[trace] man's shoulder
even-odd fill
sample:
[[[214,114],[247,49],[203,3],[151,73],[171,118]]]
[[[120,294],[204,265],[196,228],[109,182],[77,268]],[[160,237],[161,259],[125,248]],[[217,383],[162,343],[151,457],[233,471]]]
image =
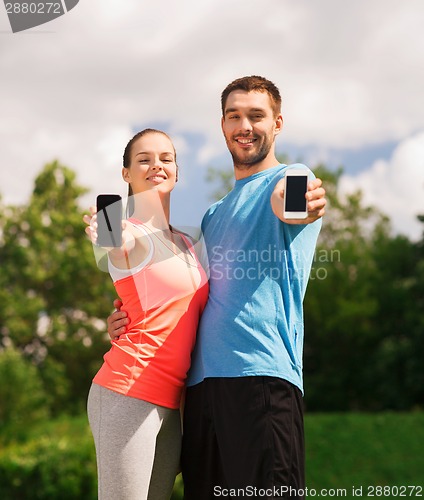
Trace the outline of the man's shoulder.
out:
[[[219,207],[224,201],[228,195],[229,193],[222,198],[214,203],[208,208],[203,217],[202,221],[202,225],[210,219],[214,214]]]

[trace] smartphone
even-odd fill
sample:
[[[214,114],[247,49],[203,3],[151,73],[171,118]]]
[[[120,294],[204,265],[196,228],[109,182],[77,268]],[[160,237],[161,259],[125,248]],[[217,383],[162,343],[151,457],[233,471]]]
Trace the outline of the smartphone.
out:
[[[304,219],[308,216],[307,207],[307,202],[305,195],[307,191],[308,179],[308,170],[304,169],[288,169],[285,176],[284,199],[284,218],[289,219]]]
[[[101,194],[97,196],[97,239],[97,245],[104,247],[120,247],[122,243],[122,200],[120,195],[112,194]]]

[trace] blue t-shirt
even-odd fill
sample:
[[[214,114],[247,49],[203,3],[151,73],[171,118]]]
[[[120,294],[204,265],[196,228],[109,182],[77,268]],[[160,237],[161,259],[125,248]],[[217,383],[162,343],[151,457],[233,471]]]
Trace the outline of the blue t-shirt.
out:
[[[202,221],[202,230],[208,256],[210,279],[209,299],[200,322],[197,339],[187,385],[194,385],[209,377],[273,376],[287,380],[303,390],[302,369],[303,339],[303,311],[302,304],[309,276],[317,239],[321,226],[320,220],[308,225],[289,225],[279,220],[272,211],[270,197],[277,182],[282,178],[288,168],[305,168],[303,164],[290,165],[279,165],[235,182],[233,190],[208,210]]]

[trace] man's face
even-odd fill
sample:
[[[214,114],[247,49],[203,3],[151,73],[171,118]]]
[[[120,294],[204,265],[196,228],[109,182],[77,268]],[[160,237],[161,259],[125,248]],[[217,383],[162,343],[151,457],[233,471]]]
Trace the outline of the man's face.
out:
[[[275,137],[281,129],[282,123],[281,115],[275,118],[271,105],[270,97],[264,92],[249,92],[239,90],[231,92],[228,96],[222,121],[222,128],[227,145],[232,156],[236,169],[247,170],[257,165],[267,158],[270,153],[274,156],[273,148]]]

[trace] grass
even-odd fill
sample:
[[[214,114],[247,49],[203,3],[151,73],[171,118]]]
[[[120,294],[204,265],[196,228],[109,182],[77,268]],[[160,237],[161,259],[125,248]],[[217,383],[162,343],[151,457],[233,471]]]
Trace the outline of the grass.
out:
[[[424,485],[424,413],[420,412],[410,413],[389,413],[367,414],[348,413],[342,414],[315,414],[307,415],[305,421],[307,468],[307,485],[312,488],[346,488],[349,492],[354,487],[363,486],[364,491],[369,486],[391,486]]]
[[[424,412],[412,412],[410,413],[386,413],[370,414],[350,413],[308,414],[305,418],[307,488],[317,490],[317,497],[321,489],[344,489],[347,493],[346,498],[352,498],[352,488],[363,488],[363,496],[371,492],[367,487],[424,486]],[[39,462],[40,457],[35,450],[39,449],[37,442],[41,439],[55,450],[53,457],[64,456],[67,449],[73,442],[77,452],[67,453],[65,460],[73,460],[78,456],[78,450],[85,450],[85,460],[93,463],[89,466],[92,488],[95,492],[95,462],[94,447],[88,425],[86,415],[78,417],[64,417],[55,421],[47,422],[30,430],[25,443],[10,443],[0,451],[0,478],[2,474],[1,467],[8,467],[8,481],[17,481],[22,477],[24,470],[20,468],[26,466],[22,460]],[[182,499],[182,478],[178,476],[172,500]],[[393,498],[382,491],[380,495],[375,489],[374,496]],[[54,494],[50,496],[41,495],[35,498],[64,498]],[[70,464],[68,469],[77,473],[79,469]],[[27,498],[10,494],[3,498]],[[411,496],[408,489],[403,496]],[[11,472],[11,466],[16,467],[16,472]],[[58,482],[56,491],[63,487]],[[17,456],[16,460],[11,462],[11,456]],[[52,475],[49,480],[55,482]]]

